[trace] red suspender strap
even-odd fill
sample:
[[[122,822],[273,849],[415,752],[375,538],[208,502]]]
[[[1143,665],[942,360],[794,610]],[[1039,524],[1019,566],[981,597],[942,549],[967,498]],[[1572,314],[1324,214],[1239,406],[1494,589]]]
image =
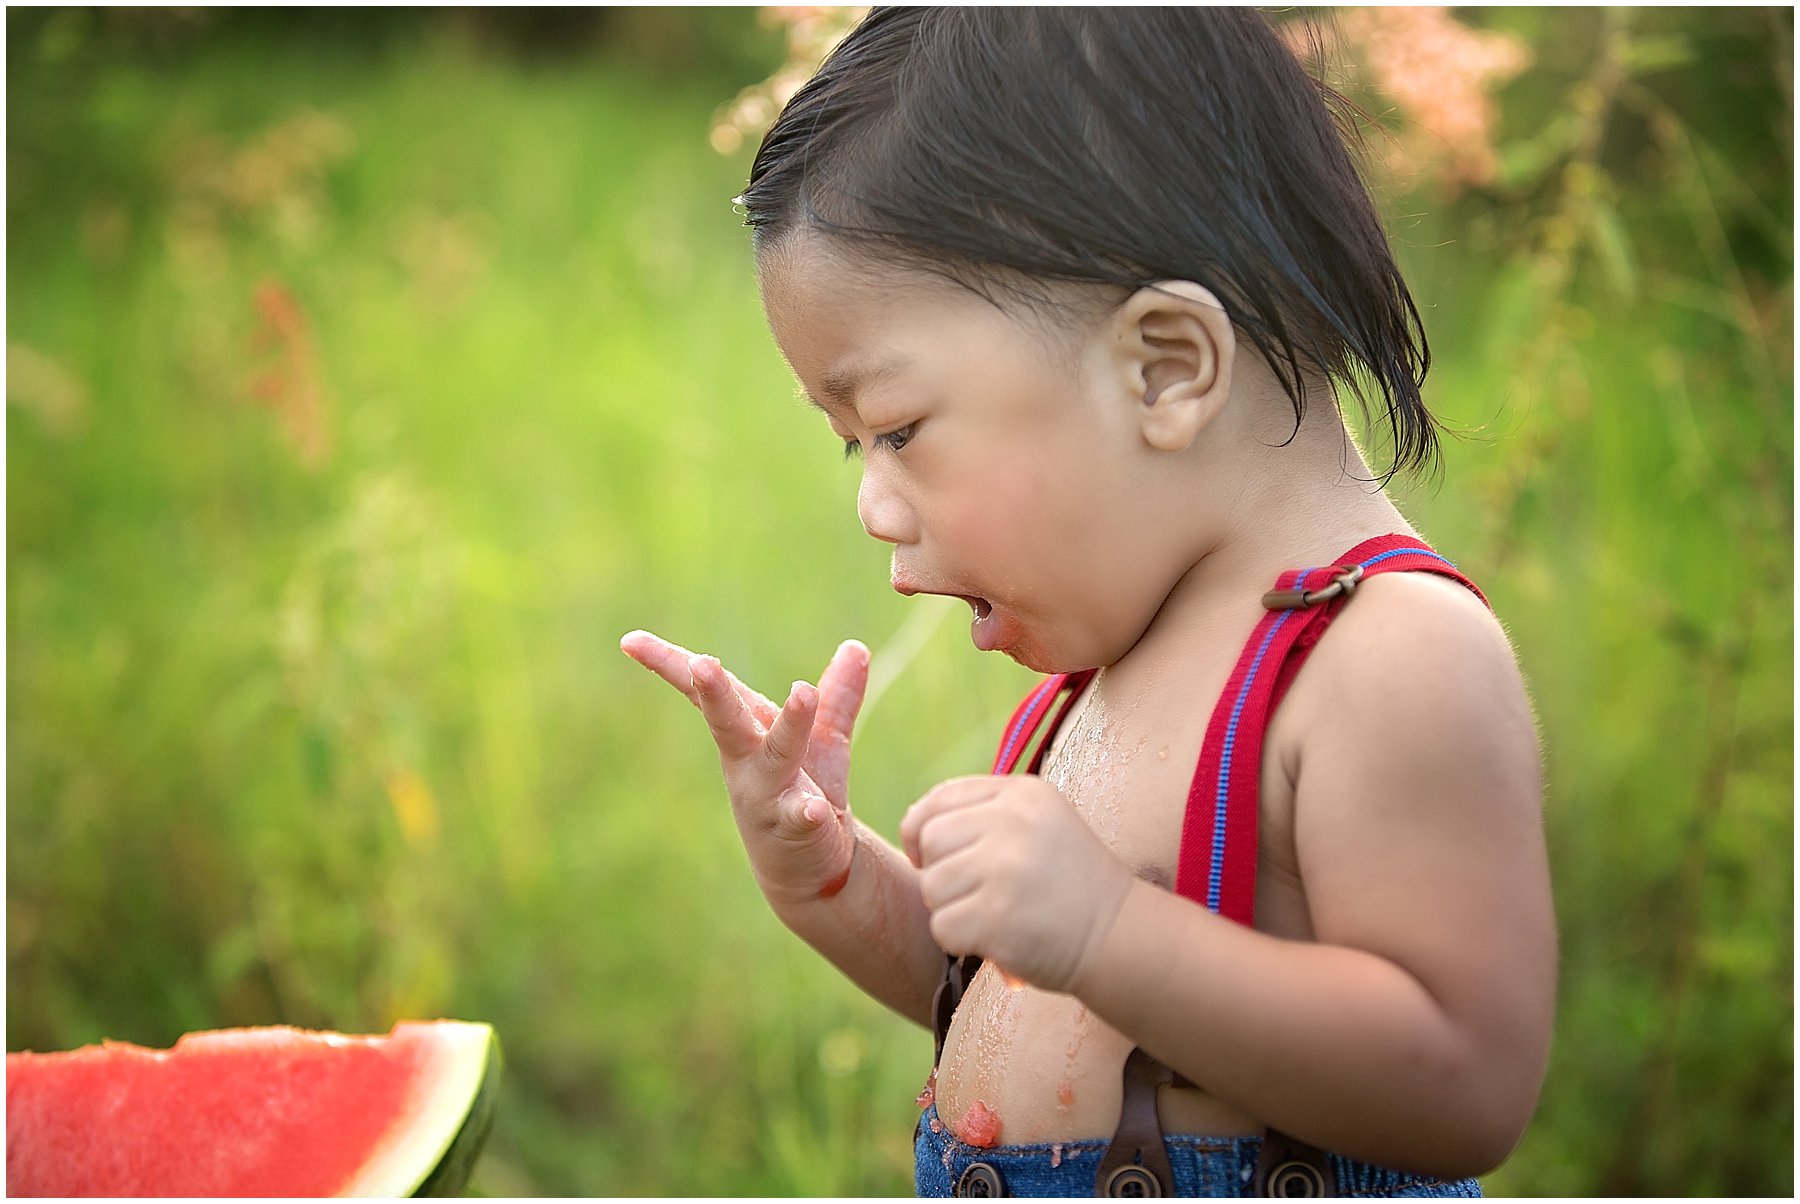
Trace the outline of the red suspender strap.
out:
[[[1030,693],[1017,709],[1008,724],[1005,736],[998,750],[992,772],[998,775],[1012,774],[1023,761],[1029,774],[1038,772],[1055,732],[1060,728],[1077,699],[1094,674],[1094,670],[1084,670],[1075,673],[1059,674],[1048,678]],[[1057,698],[1066,692],[1067,696],[1052,722],[1044,729],[1045,737],[1027,761],[1026,754],[1044,719],[1051,713]]]
[[[1056,734],[1060,730],[1086,687],[1097,671],[1089,669],[1067,675],[1063,688],[1067,693],[1052,722],[1044,728],[1044,735],[1027,766],[1027,773],[1038,773]]]
[[[1010,774],[1028,746],[1032,735],[1048,711],[1066,679],[1065,675],[1055,675],[1040,683],[1021,703],[1008,723],[1005,735],[997,751],[992,773],[997,774]]]
[[[1478,589],[1447,560],[1413,537],[1384,536],[1357,545],[1330,567],[1285,571],[1263,601],[1267,612],[1245,646],[1211,718],[1190,788],[1177,867],[1176,892],[1247,926],[1253,923],[1262,742],[1268,721],[1304,660],[1358,582],[1381,572],[1426,571],[1454,578],[1486,601]]]
[[[1045,717],[1049,715],[1058,696],[1066,691],[1068,696],[1046,731],[1046,737],[1026,764],[1026,772],[1037,772],[1053,735],[1060,727],[1081,692],[1093,675],[1093,669],[1075,673],[1054,675],[1041,683],[1022,702],[1007,725],[1006,734],[997,752],[992,773],[999,775],[1012,774],[1023,760]]]

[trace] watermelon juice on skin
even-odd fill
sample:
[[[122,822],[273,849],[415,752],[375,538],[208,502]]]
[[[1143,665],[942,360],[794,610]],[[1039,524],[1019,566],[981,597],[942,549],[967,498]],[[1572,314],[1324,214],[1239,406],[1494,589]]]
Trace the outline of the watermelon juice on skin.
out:
[[[386,1036],[352,1036],[279,1027],[188,1033],[167,1051],[113,1041],[60,1053],[7,1054],[6,1190],[12,1196],[390,1196],[459,1194],[491,1125],[500,1063],[498,1041],[485,1023],[401,1022]]]

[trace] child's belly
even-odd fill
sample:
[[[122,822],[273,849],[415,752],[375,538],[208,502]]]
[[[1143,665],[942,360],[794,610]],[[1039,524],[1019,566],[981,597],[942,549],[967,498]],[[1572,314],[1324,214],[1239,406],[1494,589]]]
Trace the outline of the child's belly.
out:
[[[1110,1139],[1118,1126],[1122,1098],[1121,1071],[1133,1043],[1093,1015],[1074,997],[1027,988],[1010,990],[991,965],[984,965],[971,984],[950,1027],[936,1079],[937,1113],[960,1140],[979,1145]],[[1165,1131],[1223,1136],[1256,1133],[1260,1128],[1251,1118],[1200,1091],[1163,1088],[1158,1102]]]

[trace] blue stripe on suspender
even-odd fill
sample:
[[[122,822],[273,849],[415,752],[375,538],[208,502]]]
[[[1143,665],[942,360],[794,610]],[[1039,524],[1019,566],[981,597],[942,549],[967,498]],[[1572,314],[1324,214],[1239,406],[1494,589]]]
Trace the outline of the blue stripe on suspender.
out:
[[[1214,828],[1208,877],[1207,908],[1216,914],[1221,910],[1222,880],[1227,824],[1227,806],[1232,759],[1238,722],[1265,654],[1277,631],[1296,610],[1283,610],[1261,642],[1233,706],[1223,743],[1220,769],[1216,786]],[[1436,552],[1425,548],[1409,547],[1381,553],[1361,563],[1364,569],[1396,556],[1417,555],[1434,559],[1459,572],[1453,562]],[[1312,567],[1300,571],[1295,580],[1295,587],[1302,589]]]
[[[1003,746],[996,768],[1004,767],[1009,763],[1015,745],[1027,728],[1035,725],[1034,717],[1037,713],[1044,691],[1056,682],[1057,678],[1051,678],[1037,688],[1031,696],[1029,703],[1014,725]]]
[[[1460,572],[1455,564],[1445,557],[1433,551],[1421,548],[1402,548],[1379,554],[1362,563],[1362,567],[1365,569],[1395,556],[1412,555],[1424,556],[1438,560],[1452,569]]]
[[[1263,658],[1276,633],[1295,611],[1284,610],[1264,635],[1234,703],[1224,738],[1216,793],[1214,827],[1208,878],[1207,908],[1216,914],[1221,910],[1222,876],[1224,859],[1230,772],[1236,731],[1240,716]],[[1296,579],[1296,586],[1302,588],[1309,568]]]

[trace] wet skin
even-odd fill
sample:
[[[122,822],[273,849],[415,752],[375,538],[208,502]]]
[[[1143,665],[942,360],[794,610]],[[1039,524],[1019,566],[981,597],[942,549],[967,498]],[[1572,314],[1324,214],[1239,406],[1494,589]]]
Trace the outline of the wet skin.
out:
[[[1138,1043],[1202,1087],[1164,1096],[1170,1130],[1224,1135],[1271,1125],[1357,1158],[1448,1177],[1481,1172],[1502,1158],[1530,1114],[1546,1058],[1554,980],[1554,935],[1543,854],[1535,731],[1511,650],[1493,617],[1460,586],[1403,573],[1368,581],[1328,632],[1273,719],[1264,747],[1255,933],[1169,895],[1189,777],[1212,706],[1278,572],[1327,562],[1366,537],[1410,530],[1369,476],[1330,404],[1315,404],[1297,430],[1265,364],[1240,349],[1214,298],[1181,281],[1135,294],[1074,335],[1016,317],[945,282],[877,268],[808,237],[761,257],[763,296],[778,344],[835,433],[864,455],[859,515],[872,536],[892,545],[895,588],[960,596],[971,604],[973,641],[1045,672],[1103,666],[1038,779],[957,779],[933,789],[906,814],[898,849],[851,819],[842,781],[823,767],[846,743],[866,675],[866,656],[841,652],[816,689],[799,684],[779,707],[730,679],[717,662],[634,632],[624,649],[689,697],[707,717],[758,881],[780,918],[874,996],[924,1023],[946,950],[979,953],[1028,981],[1015,991],[990,967],[979,976],[954,1021],[935,1091],[941,1116],[965,1139],[1054,1142],[1109,1136],[1119,1117],[1119,1068]]]

